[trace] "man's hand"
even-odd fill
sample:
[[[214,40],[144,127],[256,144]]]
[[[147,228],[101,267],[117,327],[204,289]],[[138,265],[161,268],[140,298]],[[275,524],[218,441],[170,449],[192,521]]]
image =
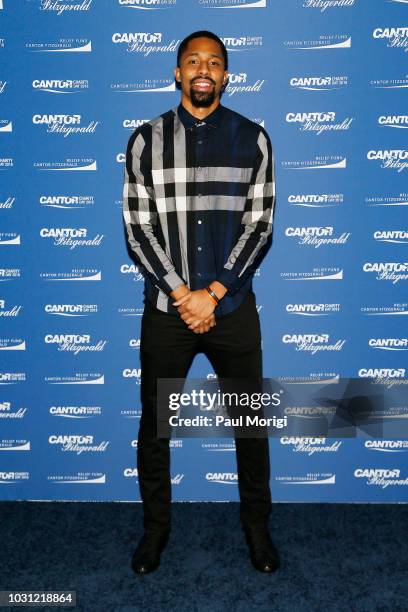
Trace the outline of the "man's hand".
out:
[[[199,289],[201,290],[192,291],[179,299],[172,304],[178,309],[181,317],[191,330],[195,330],[200,325],[210,318],[213,313],[216,306],[211,297],[205,289]]]
[[[194,329],[194,333],[199,334],[207,333],[212,327],[216,326],[215,316],[213,313],[209,318]]]

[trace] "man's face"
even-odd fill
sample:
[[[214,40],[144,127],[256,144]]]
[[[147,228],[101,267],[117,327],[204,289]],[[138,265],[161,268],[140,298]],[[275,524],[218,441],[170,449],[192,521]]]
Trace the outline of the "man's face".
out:
[[[192,105],[196,107],[207,107],[212,105],[214,101],[219,100],[222,87],[226,83],[228,74],[224,68],[224,62],[220,46],[216,41],[209,38],[202,37],[194,39],[189,42],[180,59],[180,66],[176,68],[174,73],[176,79],[181,85],[182,95],[190,100]]]

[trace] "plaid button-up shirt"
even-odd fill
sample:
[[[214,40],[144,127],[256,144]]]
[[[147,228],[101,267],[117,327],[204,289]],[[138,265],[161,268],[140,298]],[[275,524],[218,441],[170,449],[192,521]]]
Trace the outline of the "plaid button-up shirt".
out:
[[[202,288],[216,279],[229,290],[214,311],[217,317],[226,315],[239,306],[252,286],[252,278],[270,243],[275,199],[274,160],[270,139],[262,127],[239,114],[220,105],[202,121],[194,117],[181,105],[136,129],[129,140],[126,154],[123,211],[129,245],[145,278],[145,296],[152,305],[165,312],[178,315],[177,309],[172,304],[171,291],[185,283],[193,290]]]

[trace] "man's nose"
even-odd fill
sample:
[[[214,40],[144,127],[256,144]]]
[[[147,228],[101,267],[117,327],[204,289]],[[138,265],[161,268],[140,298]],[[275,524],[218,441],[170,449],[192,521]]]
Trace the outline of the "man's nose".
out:
[[[203,75],[208,75],[208,67],[206,63],[202,62],[201,64],[200,62],[199,71],[200,75],[205,76]]]

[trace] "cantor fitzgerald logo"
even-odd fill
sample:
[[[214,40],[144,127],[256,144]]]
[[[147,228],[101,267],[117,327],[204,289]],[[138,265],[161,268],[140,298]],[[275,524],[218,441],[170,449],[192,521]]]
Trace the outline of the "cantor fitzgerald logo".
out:
[[[205,476],[205,480],[209,481],[209,482],[221,484],[234,485],[238,483],[238,474],[236,473],[222,472],[224,473],[211,472],[207,472]]]
[[[68,158],[61,162],[34,162],[33,166],[36,170],[43,171],[97,171],[97,161],[92,158]]]
[[[128,343],[130,348],[135,350],[140,349],[140,338],[131,338]]]
[[[17,279],[21,277],[21,270],[18,268],[0,268],[0,282],[6,282],[8,281]]]
[[[87,419],[92,418],[96,416],[100,416],[102,412],[101,406],[80,406],[62,405],[60,406],[50,406],[49,411],[50,415],[56,417],[66,418],[73,419]]]
[[[340,193],[332,193],[330,194],[290,194],[288,197],[288,203],[293,206],[299,206],[311,208],[318,208],[333,207],[343,203],[344,199],[344,194]]]
[[[294,485],[331,485],[336,483],[336,477],[335,473],[308,473],[304,475],[294,476],[276,476],[275,480],[283,484]]]
[[[138,308],[136,307],[119,307],[118,309],[118,313],[122,316],[126,317],[131,316],[135,316],[140,317],[143,315],[144,309],[143,307]]]
[[[340,303],[319,303],[309,303],[295,304],[291,303],[286,305],[285,309],[288,313],[301,316],[317,317],[324,316],[340,312]]]
[[[115,32],[112,36],[112,44],[122,44],[126,45],[126,51],[130,53],[139,53],[146,57],[152,53],[173,53],[175,52],[180,41],[180,39],[173,39],[169,41],[164,40],[163,32]]]
[[[0,232],[0,247],[3,246],[8,246],[15,245],[17,246],[21,244],[21,236],[18,234],[14,232]]]
[[[378,124],[382,127],[385,127],[399,129],[408,129],[408,115],[380,115],[377,119]]]
[[[347,166],[347,161],[346,157],[335,155],[318,155],[314,159],[306,160],[282,161],[281,164],[283,169],[288,170],[320,170],[341,169],[345,169]]]
[[[373,234],[373,238],[378,242],[384,242],[402,244],[408,244],[408,230],[376,230]]]
[[[320,268],[314,268],[310,271],[300,272],[281,272],[280,275],[282,279],[290,281],[316,281],[321,280],[325,281],[330,280],[343,280],[343,269],[335,267],[322,267]]]
[[[408,351],[408,338],[369,338],[368,343],[368,347],[379,350],[396,351]]]
[[[29,472],[6,471],[2,471],[4,472],[0,472],[0,484],[12,484],[19,483],[23,480],[29,480]]]
[[[94,204],[94,196],[78,195],[41,195],[39,198],[39,202],[41,206],[48,207],[60,208],[65,209],[76,209],[85,208],[89,206]]]
[[[141,10],[161,10],[171,8],[176,6],[178,0],[117,0],[120,7]]]
[[[90,268],[77,268],[67,272],[44,272],[40,273],[41,280],[52,282],[73,282],[96,281],[102,281],[102,275],[101,271],[96,269]]]
[[[10,372],[0,371],[0,385],[4,385],[17,384],[21,382],[25,382],[26,380],[26,373],[24,372]]]
[[[386,468],[356,468],[353,474],[355,478],[364,478],[366,485],[378,486],[384,489],[390,486],[401,486],[408,485],[408,477],[401,477],[401,470],[396,468],[392,469]]]
[[[13,158],[9,158],[0,158],[0,170],[13,167],[14,166],[14,162]]]
[[[97,442],[94,435],[84,434],[79,435],[77,434],[51,434],[48,439],[48,443],[51,445],[59,445],[61,452],[73,452],[79,455],[85,452],[93,453],[96,452],[104,452],[108,449],[109,441],[104,441]]]
[[[77,474],[69,475],[51,475],[46,477],[48,481],[54,484],[106,484],[106,474],[99,472],[78,472]]]
[[[15,419],[24,418],[28,408],[21,407],[17,409],[13,409],[11,402],[0,402],[0,419]]]
[[[332,384],[338,384],[340,379],[340,375],[333,372],[313,372],[305,376],[282,376],[278,378],[279,382],[290,385],[305,384],[313,385]],[[285,408],[285,414],[318,414],[315,412],[310,412],[310,408],[305,407],[305,409],[298,407],[294,411],[293,407]],[[321,414],[329,414],[326,412],[322,412]],[[321,406],[316,408],[322,408]]]
[[[352,44],[351,36],[347,34],[335,34],[331,35],[319,35],[316,39],[302,40],[287,40],[283,42],[284,47],[290,50],[312,50],[346,49],[351,48]]]
[[[155,79],[147,78],[138,82],[129,82],[111,83],[110,88],[113,92],[122,93],[149,93],[154,92],[158,93],[173,92],[177,91],[174,79],[166,78],[157,78]]]
[[[11,306],[3,299],[0,299],[0,318],[3,317],[17,317],[19,314],[23,306],[15,304]]]
[[[286,123],[298,125],[299,131],[306,132],[311,132],[317,135],[321,135],[330,131],[346,131],[350,129],[351,124],[354,119],[351,117],[346,117],[340,121],[338,120],[334,111],[329,111],[325,112],[288,112],[285,117]]]
[[[334,236],[334,228],[331,226],[309,226],[305,227],[286,227],[284,236],[297,239],[298,244],[311,246],[315,248],[318,248],[322,246],[333,245],[341,245],[347,243],[351,233],[349,232],[344,232],[338,236]]]
[[[397,453],[404,452],[408,452],[408,440],[386,440],[383,439],[379,440],[365,440],[364,447],[372,451],[384,452]]]
[[[86,373],[82,372],[80,373],[75,373],[71,375],[59,376],[46,376],[44,379],[47,384],[53,384],[86,385],[103,385],[105,381],[104,380],[104,375],[101,373]]]
[[[369,316],[393,316],[408,315],[408,303],[404,302],[399,303],[395,303],[390,306],[367,306],[361,307],[361,311],[364,315]]]
[[[231,442],[203,442],[200,447],[209,452],[235,452],[236,448],[235,441]]]
[[[124,119],[122,123],[122,127],[127,130],[134,130],[141,126],[150,121],[149,119]]]
[[[16,199],[17,198],[9,196],[11,197],[7,197],[6,199],[0,200],[0,209],[12,209]]]
[[[26,341],[21,338],[0,338],[0,351],[22,351],[26,350]]]
[[[141,368],[124,368],[122,372],[122,377],[126,379],[134,379],[134,383],[138,385],[142,384],[141,383]]]
[[[408,380],[406,377],[406,372],[405,368],[377,368],[373,367],[367,368],[362,367],[358,371],[358,378],[367,378],[372,379],[372,384],[384,386],[391,389],[394,386],[399,386],[408,384]]]
[[[256,36],[250,35],[252,36],[228,37],[220,37],[225,46],[228,52],[234,52],[251,51],[257,49],[263,45],[263,36]]]
[[[225,94],[229,97],[238,93],[258,93],[262,88],[265,82],[265,79],[258,79],[255,81],[251,78],[249,78],[248,74],[243,72],[238,73],[230,73],[228,79],[228,83],[225,89]]]
[[[120,267],[120,273],[122,274],[126,274],[133,275],[133,279],[132,280],[137,282],[143,280],[143,275],[140,271],[137,265],[133,264],[122,264]]]
[[[62,134],[64,138],[66,138],[72,135],[86,135],[95,133],[96,130],[99,124],[99,121],[92,120],[85,124],[80,114],[35,114],[32,118],[33,125],[44,127],[44,132],[51,134]]]
[[[384,78],[374,79],[370,80],[370,84],[373,88],[386,89],[401,89],[408,88],[408,75],[404,75],[403,77],[397,78]]]
[[[123,409],[120,411],[120,415],[125,418],[134,419],[142,418],[141,417],[141,411],[140,407],[139,409],[125,408],[127,409]]]
[[[98,313],[98,304],[46,304],[44,307],[44,312],[49,315],[69,317],[86,317]]]
[[[376,280],[383,281],[390,281],[395,284],[401,281],[408,280],[408,262],[367,262],[363,264],[363,272],[368,273],[374,273],[376,276]]]
[[[100,246],[103,240],[104,236],[103,234],[97,234],[92,237],[88,235],[90,231],[86,228],[73,228],[68,227],[64,228],[41,228],[39,232],[41,238],[45,239],[52,238],[54,246],[68,247],[70,251],[78,247],[96,247]]]
[[[367,152],[367,159],[370,161],[377,161],[382,162],[379,164],[382,169],[394,169],[399,173],[408,168],[408,149],[388,149],[386,150],[371,150]]]
[[[0,451],[30,451],[31,449],[30,445],[30,441],[25,439],[0,439]]]
[[[227,9],[262,8],[267,8],[267,0],[198,0],[198,5],[202,8]]]
[[[355,4],[356,0],[303,0],[303,8],[315,8],[320,10],[321,13],[331,8],[352,8]]]
[[[87,38],[60,38],[54,41],[44,42],[30,42],[25,45],[26,49],[31,52],[46,53],[88,53],[92,52],[92,41]]]
[[[370,206],[382,206],[386,207],[401,206],[408,206],[408,193],[401,193],[396,196],[367,196],[365,199],[366,204]]]
[[[327,91],[341,89],[348,86],[349,82],[349,77],[345,75],[334,75],[332,76],[295,76],[290,78],[289,85],[294,89],[301,89],[309,91]]]
[[[76,0],[39,0],[39,11],[51,11],[55,12],[59,16],[60,16],[66,13],[81,12],[87,11],[91,8],[92,0],[84,0],[80,1]]]
[[[55,79],[34,79],[32,82],[32,86],[34,90],[56,94],[73,94],[83,92],[89,88],[89,80]]]
[[[378,27],[374,29],[372,33],[372,37],[376,40],[386,41],[386,47],[391,48],[398,48],[403,49],[406,53],[408,50],[408,26],[398,27],[397,25],[392,27]]]
[[[287,437],[284,436],[280,438],[280,445],[287,445],[291,447],[293,452],[297,452],[304,453],[311,456],[317,453],[334,453],[338,451],[342,444],[342,441],[333,441],[329,443],[326,442],[326,438],[322,437],[314,437],[310,438],[306,437]]]
[[[325,333],[317,334],[294,334],[284,334],[282,337],[282,344],[291,344],[295,345],[295,350],[298,351],[308,352],[312,355],[322,352],[326,352],[341,351],[346,343],[346,339],[342,340],[332,341],[330,335]]]
[[[12,121],[8,119],[0,119],[0,133],[11,133],[13,130]]]
[[[60,352],[70,352],[76,355],[87,352],[103,352],[108,341],[106,340],[99,340],[97,341],[93,340],[90,334],[73,334],[65,333],[63,334],[46,334],[44,337],[44,343],[47,345],[57,345]]]

